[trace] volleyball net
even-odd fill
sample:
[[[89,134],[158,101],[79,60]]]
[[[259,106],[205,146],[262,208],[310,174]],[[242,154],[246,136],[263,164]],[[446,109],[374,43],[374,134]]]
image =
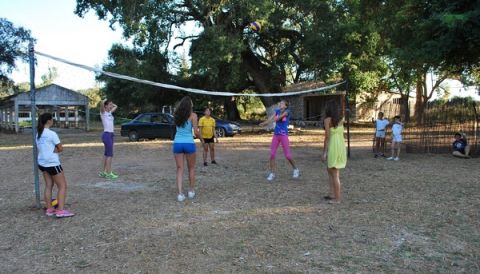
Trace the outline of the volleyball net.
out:
[[[315,88],[298,91],[269,93],[237,93],[225,91],[214,91],[183,87],[171,84],[161,83],[152,81],[112,72],[105,71],[101,69],[77,63],[61,58],[48,54],[37,51],[35,51],[35,54],[55,61],[88,71],[118,79],[130,81],[142,84],[150,85],[172,90],[202,95],[233,97],[241,96],[254,97],[281,97],[298,96],[308,94],[324,92],[331,90],[346,83],[345,81],[338,82],[333,84]]]

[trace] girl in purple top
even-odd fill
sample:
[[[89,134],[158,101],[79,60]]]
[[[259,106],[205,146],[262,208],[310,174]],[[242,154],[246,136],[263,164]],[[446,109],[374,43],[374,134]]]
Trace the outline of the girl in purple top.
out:
[[[285,100],[281,100],[279,104],[279,108],[275,109],[275,114],[273,115],[267,120],[261,123],[260,126],[264,126],[274,121],[275,121],[274,135],[272,139],[270,161],[270,173],[266,180],[271,181],[275,178],[275,158],[278,147],[281,143],[283,149],[284,155],[291,165],[293,169],[293,178],[297,178],[301,175],[299,169],[295,166],[295,162],[292,157],[289,147],[288,131],[288,127],[290,115],[290,112],[288,108],[288,104]]]

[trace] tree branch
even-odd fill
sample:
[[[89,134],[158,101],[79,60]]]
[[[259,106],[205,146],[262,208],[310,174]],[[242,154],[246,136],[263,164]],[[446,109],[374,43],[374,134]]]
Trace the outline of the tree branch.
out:
[[[183,46],[186,40],[190,39],[197,38],[200,36],[198,35],[193,35],[189,36],[183,37],[178,37],[175,39],[180,39],[183,41],[177,44],[173,47],[174,51],[177,47],[182,46]]]

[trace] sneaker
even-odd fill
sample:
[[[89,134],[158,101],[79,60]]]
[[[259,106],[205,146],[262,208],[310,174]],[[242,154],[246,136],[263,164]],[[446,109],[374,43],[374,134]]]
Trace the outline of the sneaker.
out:
[[[196,193],[193,191],[188,191],[188,197],[189,199],[193,199],[195,197]]]
[[[179,202],[183,202],[185,199],[185,195],[182,193],[181,193],[177,195],[177,201]]]
[[[399,157],[395,157],[393,160],[395,161],[399,161],[400,160]]]
[[[67,210],[60,210],[56,211],[56,217],[59,218],[71,217],[75,215],[74,213]]]
[[[207,162],[204,162],[204,166],[208,166]]]
[[[99,172],[98,175],[99,177],[106,178],[107,177],[107,173],[103,171],[101,172]]]
[[[293,178],[298,178],[300,176],[300,172],[298,168],[297,168],[293,170]]]
[[[268,177],[267,178],[268,181],[273,181],[275,177],[275,174],[274,173],[270,173]]]
[[[117,179],[119,176],[116,174],[112,172],[108,173],[107,173],[105,178],[113,180]]]
[[[46,211],[46,215],[50,217],[52,216],[56,216],[56,210],[53,208],[48,209]]]
[[[214,160],[210,162],[213,164],[217,164],[218,163]]]
[[[394,160],[394,157],[389,157],[385,160]]]

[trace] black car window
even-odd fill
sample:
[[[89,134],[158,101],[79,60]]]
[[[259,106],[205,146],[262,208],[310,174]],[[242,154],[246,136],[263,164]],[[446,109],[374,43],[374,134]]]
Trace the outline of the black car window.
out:
[[[161,116],[159,115],[152,115],[151,122],[155,123],[159,123],[163,122],[161,120]]]
[[[169,120],[167,116],[163,114],[161,116],[161,123],[169,123]]]
[[[146,115],[142,115],[138,120],[140,122],[148,123],[151,122],[151,117],[152,119],[151,115],[145,114]]]

